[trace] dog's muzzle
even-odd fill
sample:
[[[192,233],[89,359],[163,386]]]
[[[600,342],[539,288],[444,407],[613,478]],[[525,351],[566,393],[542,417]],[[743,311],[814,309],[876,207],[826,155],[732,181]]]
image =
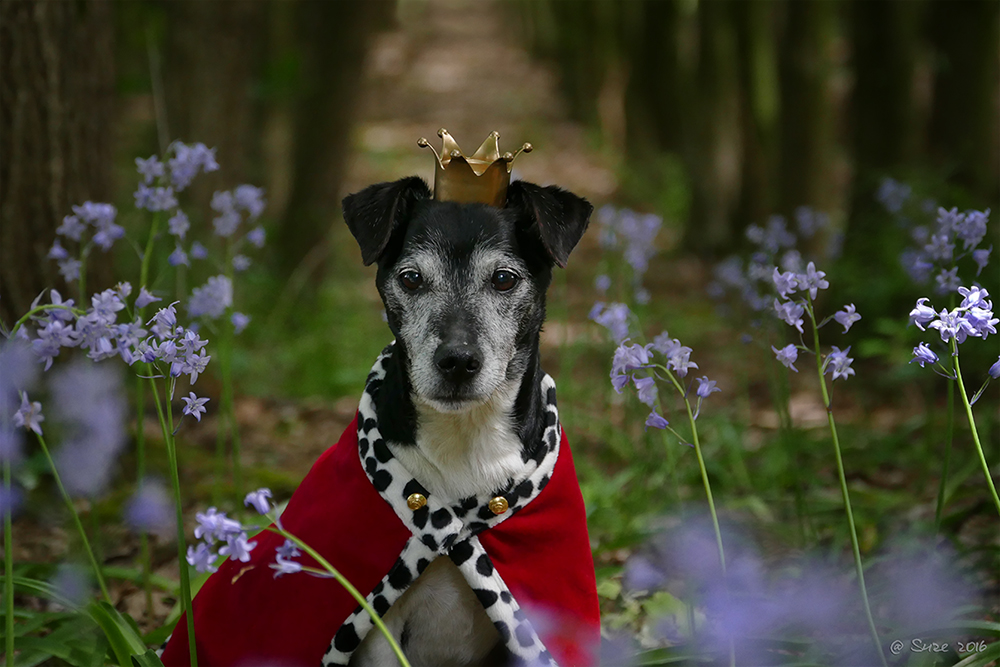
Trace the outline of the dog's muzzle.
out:
[[[446,381],[456,386],[464,384],[474,378],[479,372],[482,367],[483,357],[478,347],[465,342],[447,342],[440,345],[435,352],[433,360],[436,367]]]

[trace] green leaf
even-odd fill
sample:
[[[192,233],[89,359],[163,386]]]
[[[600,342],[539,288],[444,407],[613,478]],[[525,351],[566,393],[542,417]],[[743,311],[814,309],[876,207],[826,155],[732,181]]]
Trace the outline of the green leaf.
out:
[[[135,655],[131,658],[136,667],[163,667],[163,664],[154,649],[148,649],[143,655]]]
[[[997,664],[993,661],[1000,659],[1000,642],[996,642],[987,646],[984,650],[977,653],[973,653],[954,665],[954,667],[984,667]]]
[[[141,638],[120,613],[105,601],[95,601],[87,606],[87,612],[94,621],[101,627],[115,657],[117,664],[121,667],[132,667],[132,655],[142,655],[146,653],[147,649]]]

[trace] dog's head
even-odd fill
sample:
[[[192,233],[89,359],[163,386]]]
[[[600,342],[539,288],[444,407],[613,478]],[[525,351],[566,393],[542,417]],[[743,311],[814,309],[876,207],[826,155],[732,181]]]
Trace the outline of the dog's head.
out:
[[[488,400],[498,389],[518,380],[525,371],[544,319],[546,291],[554,264],[564,268],[570,253],[586,229],[592,207],[586,200],[553,186],[543,187],[521,181],[510,183],[506,208],[433,201],[427,184],[416,176],[393,182],[374,185],[343,199],[344,218],[361,249],[364,265],[378,264],[376,283],[385,306],[388,322],[405,359],[412,390],[417,397],[441,412],[461,411]]]

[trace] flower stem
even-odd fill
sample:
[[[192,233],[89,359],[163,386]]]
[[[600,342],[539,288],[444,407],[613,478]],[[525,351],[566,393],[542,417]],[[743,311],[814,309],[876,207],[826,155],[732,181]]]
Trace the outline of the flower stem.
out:
[[[5,495],[4,510],[4,573],[5,577],[4,596],[5,622],[5,643],[6,663],[7,667],[12,667],[14,663],[14,599],[12,513],[11,472],[10,459],[3,459],[3,486]]]
[[[696,454],[709,508],[716,540],[723,582],[728,595],[728,582],[726,562],[721,532],[707,470],[701,449],[699,436],[693,411],[685,389],[673,373],[664,367],[659,366],[665,373],[683,398],[692,434],[693,443]],[[733,636],[728,638],[729,650],[729,663],[731,667],[735,667],[735,650]]]
[[[812,325],[817,374],[833,443],[840,485],[848,523],[854,561],[868,627],[883,667],[888,667],[871,611],[865,582],[858,537],[849,494],[839,440],[832,409],[832,405],[823,370],[818,331],[811,298],[806,309]]]
[[[184,527],[176,445],[173,436],[172,410],[169,401],[169,396],[165,387],[166,410],[164,410],[154,379],[149,377],[167,451],[171,478],[175,498],[178,552],[180,576],[180,591],[182,606],[186,616],[191,667],[197,667],[197,656],[188,564],[186,558],[186,540]]]
[[[144,422],[145,394],[145,384],[142,378],[137,377],[136,394],[136,429],[135,433],[136,443],[136,472],[137,488],[141,488],[145,477],[145,445]],[[153,619],[153,609],[152,586],[150,575],[152,570],[148,536],[144,530],[139,533],[140,547],[140,560],[141,584],[144,591],[147,619]]]
[[[142,485],[145,475],[145,435],[144,430],[145,400],[145,384],[142,377],[137,377],[136,394],[136,475],[137,485]],[[151,576],[152,568],[148,534],[143,530],[139,535],[140,543],[140,559],[141,583],[144,591],[147,619],[153,619],[153,605]],[[157,211],[153,215],[149,235],[141,260],[139,288],[147,287],[150,262],[162,212]],[[136,314],[140,321],[144,321],[144,308],[138,308]]]
[[[9,335],[9,339],[13,339],[24,322],[37,313],[49,310],[68,310],[78,315],[82,315],[86,312],[82,309],[78,309],[59,304],[45,304],[31,309],[15,323]]]
[[[335,578],[371,617],[375,625],[382,633],[388,642],[396,657],[401,667],[410,667],[410,664],[379,615],[369,604],[364,596],[337,570],[321,555],[294,535],[283,529],[272,526],[266,529],[280,534],[293,542],[310,556]]]
[[[92,549],[85,530],[70,496],[66,490],[42,435],[36,433],[37,439],[51,469],[58,488],[69,510],[82,542],[86,554],[91,565],[103,596],[108,603],[114,605],[103,577],[102,572]]]
[[[978,433],[971,407],[964,385],[960,369],[956,338],[952,338],[952,348],[953,364],[960,393],[965,409],[970,428],[984,474],[995,505],[1000,514],[1000,500],[989,469]]]
[[[935,534],[939,534],[942,514],[944,505],[947,481],[949,474],[951,456],[952,452],[954,428],[954,384],[949,382],[947,386],[947,430],[946,434],[947,442],[935,510]]]

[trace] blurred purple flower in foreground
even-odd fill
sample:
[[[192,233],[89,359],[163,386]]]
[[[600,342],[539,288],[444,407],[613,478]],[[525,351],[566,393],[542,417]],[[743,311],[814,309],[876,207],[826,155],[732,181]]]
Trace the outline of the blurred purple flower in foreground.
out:
[[[126,505],[124,516],[126,524],[135,531],[155,534],[162,537],[169,537],[176,528],[176,518],[171,500],[163,483],[159,480],[146,478],[141,483],[139,489]]]
[[[111,476],[112,468],[126,441],[126,404],[117,367],[78,359],[53,372],[50,382],[51,395],[50,406],[55,420],[63,427],[63,444],[55,455],[56,466],[69,493],[76,496],[96,496],[104,489]]]

